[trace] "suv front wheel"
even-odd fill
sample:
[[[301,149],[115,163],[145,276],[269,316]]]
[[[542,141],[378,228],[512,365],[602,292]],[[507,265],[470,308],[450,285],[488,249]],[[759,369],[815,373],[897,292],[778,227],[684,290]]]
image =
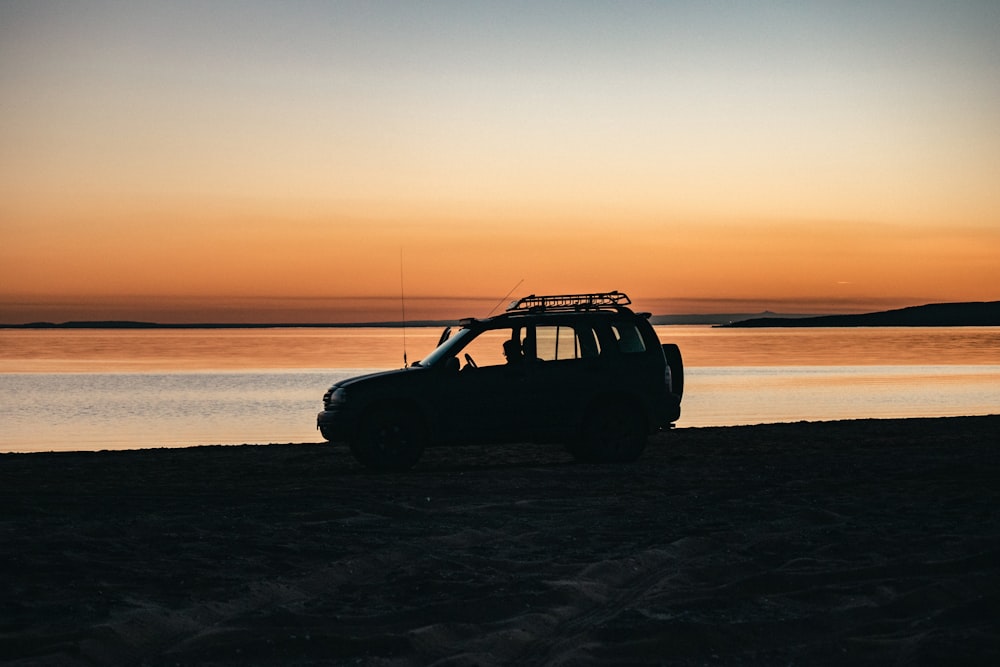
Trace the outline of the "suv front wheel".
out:
[[[368,409],[362,417],[354,438],[349,443],[352,455],[367,468],[380,471],[399,471],[411,469],[422,455],[426,442],[426,433],[421,419],[415,410],[399,406],[383,405]]]
[[[646,419],[641,411],[626,401],[616,401],[592,406],[584,420],[579,434],[568,446],[570,453],[579,461],[591,463],[623,463],[637,460],[645,447],[647,439]]]

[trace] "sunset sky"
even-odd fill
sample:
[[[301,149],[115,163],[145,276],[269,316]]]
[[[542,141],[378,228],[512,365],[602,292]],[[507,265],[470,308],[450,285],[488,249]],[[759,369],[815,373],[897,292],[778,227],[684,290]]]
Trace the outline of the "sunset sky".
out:
[[[131,319],[171,322],[320,322],[400,319],[402,291],[411,318],[483,315],[522,279],[515,295],[619,289],[630,293],[637,306],[658,313],[735,312],[862,312],[934,301],[1000,300],[1000,1],[551,2],[7,1],[0,11],[0,322]]]

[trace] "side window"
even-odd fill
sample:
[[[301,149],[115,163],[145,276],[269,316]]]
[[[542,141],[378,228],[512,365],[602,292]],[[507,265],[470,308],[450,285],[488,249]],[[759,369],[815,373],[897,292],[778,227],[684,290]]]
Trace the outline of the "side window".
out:
[[[599,343],[592,328],[557,325],[555,326],[540,326],[535,328],[536,342],[536,355],[539,360],[546,361],[569,360],[599,356],[600,350]]]
[[[617,323],[612,325],[612,330],[618,343],[619,349],[622,353],[642,353],[646,351],[646,347],[640,332],[634,324],[626,323]]]
[[[560,327],[556,326],[540,326],[535,328],[536,342],[536,358],[543,361],[553,361],[558,359],[560,343],[565,345],[565,341],[560,339]]]
[[[506,364],[507,360],[504,351],[504,343],[511,340],[513,332],[510,328],[483,331],[467,344],[458,355],[463,368],[469,365],[465,358],[466,354],[470,355],[477,367],[486,367]]]

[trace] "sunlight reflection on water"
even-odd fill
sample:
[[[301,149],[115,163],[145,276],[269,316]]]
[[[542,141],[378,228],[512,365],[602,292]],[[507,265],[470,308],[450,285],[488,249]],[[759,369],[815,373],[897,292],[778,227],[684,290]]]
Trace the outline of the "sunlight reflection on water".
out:
[[[1000,366],[950,366],[916,367],[911,366],[817,367],[748,367],[693,368],[688,376],[683,408],[684,414],[677,426],[712,426],[794,421],[991,414],[1000,412]]]
[[[0,451],[87,450],[222,444],[322,441],[313,424],[324,391],[333,381],[369,370],[402,367],[402,333],[399,329],[312,329],[117,331],[0,331]],[[1000,328],[896,329],[723,330],[704,327],[657,327],[662,340],[679,343],[685,357],[687,381],[680,427],[876,417],[947,416],[1000,413]],[[440,333],[439,328],[414,328],[406,331],[409,359],[417,360],[432,349]]]

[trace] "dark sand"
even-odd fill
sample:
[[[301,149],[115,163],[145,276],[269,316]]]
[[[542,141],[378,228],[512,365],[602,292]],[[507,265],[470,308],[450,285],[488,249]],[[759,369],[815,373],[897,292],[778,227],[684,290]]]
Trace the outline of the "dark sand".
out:
[[[0,663],[22,665],[226,665],[733,664],[1000,664],[1000,421],[1000,417],[842,422],[679,430],[656,437],[638,464],[615,466],[576,465],[558,448],[519,445],[430,451],[411,474],[382,475],[363,472],[342,447],[312,444],[0,456]]]

